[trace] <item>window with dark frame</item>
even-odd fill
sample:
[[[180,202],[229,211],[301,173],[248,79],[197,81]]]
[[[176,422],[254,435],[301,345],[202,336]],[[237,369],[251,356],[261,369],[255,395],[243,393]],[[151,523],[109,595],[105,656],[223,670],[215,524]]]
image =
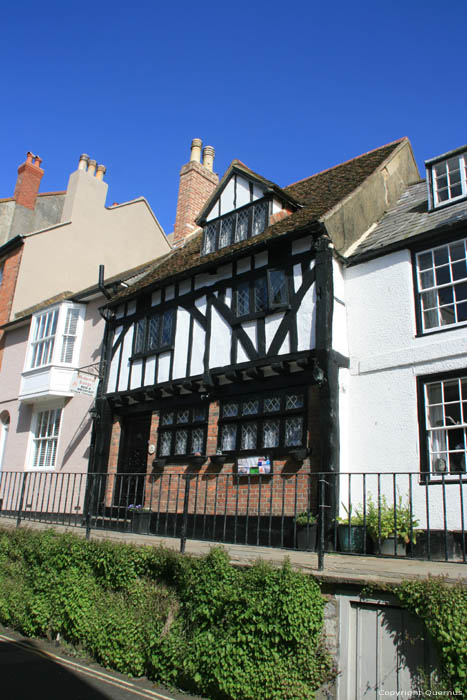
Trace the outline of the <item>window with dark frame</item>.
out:
[[[172,309],[161,312],[152,314],[141,318],[135,322],[133,350],[133,355],[155,353],[170,348],[174,343],[175,310]]]
[[[452,476],[466,473],[467,437],[467,373],[466,376],[449,377],[433,380],[427,379],[422,381],[422,396],[424,412],[423,420],[424,425],[426,470],[433,475],[442,476]]]
[[[265,394],[247,395],[224,400],[221,405],[218,434],[218,448],[223,452],[237,452],[241,454],[258,454],[265,450],[287,451],[304,447],[306,439],[305,420],[305,395],[304,390],[282,390]]]
[[[415,257],[418,300],[420,310],[421,330],[425,332],[456,325],[467,322],[467,239],[461,239],[417,253]]]
[[[161,412],[158,433],[158,457],[172,457],[176,458],[199,455],[204,455],[206,450],[207,414],[207,405],[198,404],[194,406],[173,408]]]
[[[204,255],[217,251],[235,243],[257,236],[268,226],[269,218],[269,199],[261,199],[238,210],[230,213],[213,221],[208,222],[204,228],[204,235],[202,253]]]
[[[263,313],[269,310],[272,311],[287,308],[289,301],[288,278],[284,269],[269,269],[263,274],[249,281],[239,282],[234,290],[234,313],[237,318]]]

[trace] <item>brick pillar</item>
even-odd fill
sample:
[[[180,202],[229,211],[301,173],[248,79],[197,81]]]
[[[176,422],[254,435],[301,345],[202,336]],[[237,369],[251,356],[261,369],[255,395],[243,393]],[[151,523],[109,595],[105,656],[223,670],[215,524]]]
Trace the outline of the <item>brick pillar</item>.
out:
[[[2,276],[0,287],[0,325],[6,323],[10,318],[11,309],[13,302],[16,284],[19,271],[23,248],[21,244],[16,250],[7,257],[0,261],[0,273]],[[0,367],[2,361],[4,345],[4,331],[0,330]]]
[[[44,171],[40,166],[41,160],[38,156],[34,156],[31,152],[28,152],[26,161],[18,167],[18,176],[14,193],[14,198],[17,204],[32,210],[34,210],[39,187]]]
[[[202,143],[200,139],[193,139],[191,149],[191,160],[181,168],[176,218],[174,229],[174,245],[179,244],[196,229],[195,220],[218,184],[218,175],[212,171],[212,163],[215,150],[211,147],[206,147],[204,151],[208,151],[204,156],[208,158],[207,166],[199,162]]]

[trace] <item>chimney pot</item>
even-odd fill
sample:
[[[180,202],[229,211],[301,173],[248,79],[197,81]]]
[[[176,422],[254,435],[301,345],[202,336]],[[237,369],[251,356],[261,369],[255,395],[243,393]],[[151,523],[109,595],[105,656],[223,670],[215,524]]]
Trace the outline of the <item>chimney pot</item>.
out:
[[[33,162],[34,154],[28,151],[27,153],[26,160],[27,163],[31,163]]]
[[[97,161],[92,159],[89,159],[88,164],[88,171],[87,169],[88,174],[92,175],[93,177],[95,174],[97,165]]]
[[[190,161],[200,162],[201,160],[201,155],[202,141],[203,140],[196,138],[192,140],[191,147],[191,154]]]
[[[89,156],[86,154],[82,154],[79,159],[78,169],[81,170],[87,170],[88,160],[89,162]]]
[[[38,167],[40,167],[42,162],[42,159],[38,156],[36,154],[34,164]]]
[[[203,164],[208,170],[213,171],[213,164],[214,160],[215,150],[212,146],[206,146],[203,150]]]
[[[106,171],[106,166],[101,164],[100,163],[97,167],[96,178],[97,179],[102,181],[105,173]]]

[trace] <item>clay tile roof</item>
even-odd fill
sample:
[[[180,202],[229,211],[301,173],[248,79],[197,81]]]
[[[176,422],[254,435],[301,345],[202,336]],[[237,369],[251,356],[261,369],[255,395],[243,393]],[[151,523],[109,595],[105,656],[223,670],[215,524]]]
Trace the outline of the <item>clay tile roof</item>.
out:
[[[210,254],[201,256],[202,230],[194,234],[186,241],[184,246],[155,261],[154,266],[146,275],[129,289],[122,292],[112,299],[112,303],[133,295],[139,290],[188,271],[195,272],[196,268],[202,267],[214,261],[221,262],[242,249],[256,247],[266,239],[273,239],[294,232],[319,229],[319,219],[359,186],[373,173],[406,138],[405,137],[283,188],[285,195],[299,203],[301,207],[283,219],[268,227],[259,235]],[[273,188],[280,189],[275,184],[256,174],[239,161],[233,161],[229,169],[235,166],[242,168]],[[215,197],[217,189],[211,198]]]

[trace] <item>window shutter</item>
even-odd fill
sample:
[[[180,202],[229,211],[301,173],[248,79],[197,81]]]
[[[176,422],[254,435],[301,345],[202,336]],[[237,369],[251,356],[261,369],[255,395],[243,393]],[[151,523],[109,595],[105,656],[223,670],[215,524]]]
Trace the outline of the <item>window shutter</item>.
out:
[[[61,362],[66,363],[71,363],[73,359],[73,354],[77,331],[77,327],[79,316],[79,309],[68,308],[65,325],[61,355]]]

